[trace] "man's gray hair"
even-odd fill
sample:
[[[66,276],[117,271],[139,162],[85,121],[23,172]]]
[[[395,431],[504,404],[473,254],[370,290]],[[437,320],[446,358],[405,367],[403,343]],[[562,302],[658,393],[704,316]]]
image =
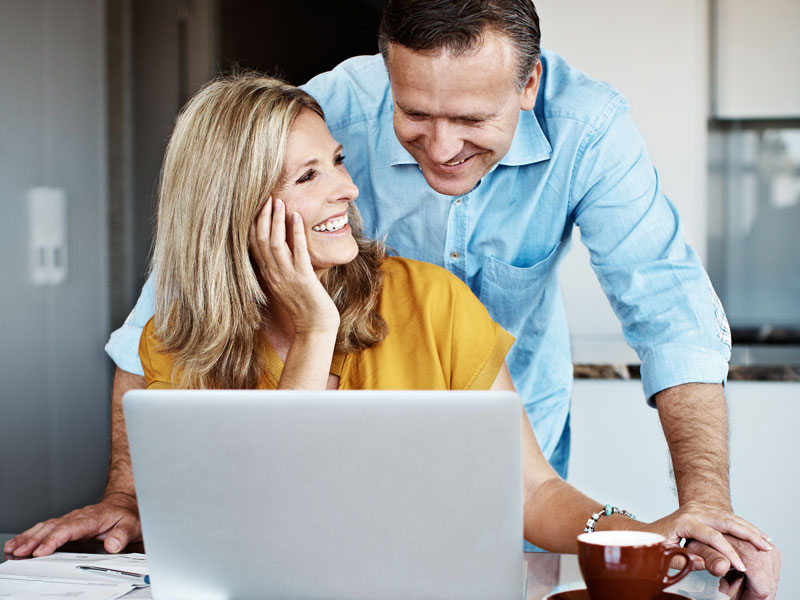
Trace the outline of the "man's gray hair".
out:
[[[540,32],[538,15],[531,0],[389,0],[384,10],[379,30],[379,48],[388,66],[388,49],[390,44],[397,44],[416,51],[446,49],[456,55],[471,50],[481,43],[483,34],[487,29],[508,36],[514,45],[518,58],[516,78],[520,89],[525,85],[540,57]]]

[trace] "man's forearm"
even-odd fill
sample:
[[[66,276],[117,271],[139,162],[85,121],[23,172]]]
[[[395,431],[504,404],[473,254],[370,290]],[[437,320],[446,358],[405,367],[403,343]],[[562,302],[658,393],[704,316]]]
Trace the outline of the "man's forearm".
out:
[[[730,510],[728,427],[727,409],[722,384],[689,383],[664,390],[655,396],[662,427],[670,450],[680,505],[692,500]]]
[[[144,377],[116,368],[112,392],[111,411],[111,437],[109,467],[106,488],[104,494],[106,498],[114,494],[124,494],[135,497],[135,490],[127,435],[122,403],[122,397],[129,389],[141,389],[145,387]]]

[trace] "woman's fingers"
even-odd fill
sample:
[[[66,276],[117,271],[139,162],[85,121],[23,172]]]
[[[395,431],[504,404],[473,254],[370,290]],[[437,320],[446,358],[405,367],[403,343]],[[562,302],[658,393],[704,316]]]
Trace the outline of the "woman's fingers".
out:
[[[256,261],[261,272],[262,278],[267,278],[269,274],[269,251],[270,235],[272,224],[273,199],[270,197],[260,211],[250,229],[250,247]]]
[[[281,200],[270,197],[263,207],[250,230],[250,243],[264,279],[269,282],[276,283],[276,279],[294,270],[292,252],[286,242],[286,230],[285,205]]]
[[[746,520],[730,512],[710,508],[693,502],[684,505],[686,519],[696,519],[708,525],[719,532],[728,534],[740,539],[751,543],[760,550],[769,551],[774,548],[769,542],[769,537],[757,527]],[[695,536],[682,534],[682,537],[692,538]]]
[[[264,259],[258,242],[257,233],[257,219],[250,225],[248,239],[249,243],[248,244],[251,254],[256,266],[260,270],[262,270],[264,263]]]
[[[292,248],[287,243],[287,218],[285,204],[279,199],[269,198],[250,230],[250,245],[262,271],[263,278],[274,283],[279,274],[290,274],[296,272],[307,275],[313,272],[308,252],[307,241],[302,218],[296,211],[291,216],[293,224],[292,231]]]
[[[693,539],[690,550],[704,560],[707,569],[713,573],[722,573],[731,566],[740,571],[745,571],[746,565],[753,566],[757,572],[759,564],[753,560],[753,555],[770,555],[773,548],[768,536],[752,524],[728,511],[696,502],[688,502],[672,514],[652,524],[672,542],[682,538]]]
[[[297,270],[302,272],[313,270],[311,264],[310,258],[307,247],[307,242],[304,225],[301,215],[297,211],[292,214],[293,222],[293,245],[294,265]]]
[[[713,548],[727,559],[733,567],[740,571],[746,571],[744,563],[732,545],[726,540],[724,535],[712,527],[700,521],[694,520],[687,528],[685,537],[690,537],[704,543]]]
[[[285,204],[279,199],[274,199],[269,245],[269,250],[279,269],[285,271],[291,269],[291,252],[286,242],[286,225]]]
[[[748,541],[761,551],[770,551],[774,548],[769,541],[771,538],[755,526],[740,517],[731,513],[727,513],[724,517],[719,529],[724,532],[742,540]]]

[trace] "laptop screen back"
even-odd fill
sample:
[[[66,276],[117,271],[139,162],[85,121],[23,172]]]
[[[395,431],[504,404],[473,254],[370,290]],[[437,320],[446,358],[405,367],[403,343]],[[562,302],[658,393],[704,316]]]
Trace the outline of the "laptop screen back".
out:
[[[505,392],[351,391],[152,391],[130,391],[123,399],[145,543],[155,598],[420,598],[520,598],[522,593],[522,504],[520,450],[520,401],[516,394]]]

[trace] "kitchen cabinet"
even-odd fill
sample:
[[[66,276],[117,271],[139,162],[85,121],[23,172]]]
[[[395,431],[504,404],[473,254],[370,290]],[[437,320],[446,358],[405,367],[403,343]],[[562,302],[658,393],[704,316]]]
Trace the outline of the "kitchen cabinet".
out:
[[[712,56],[714,76],[714,116],[721,119],[771,119],[800,118],[800,68],[797,63],[800,52],[800,2],[796,0],[712,0],[714,36]]]

